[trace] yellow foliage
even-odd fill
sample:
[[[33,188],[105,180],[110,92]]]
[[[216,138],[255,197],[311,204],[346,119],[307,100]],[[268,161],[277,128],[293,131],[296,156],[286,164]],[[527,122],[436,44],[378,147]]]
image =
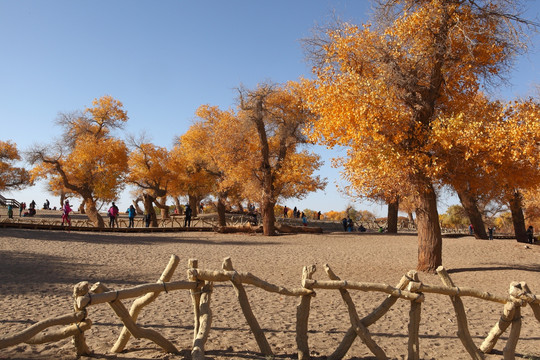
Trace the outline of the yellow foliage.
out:
[[[310,140],[332,147],[337,145],[348,147],[347,156],[336,161],[344,167],[344,176],[350,183],[349,190],[373,198],[393,199],[398,195],[412,198],[444,180],[451,162],[457,162],[452,149],[457,124],[447,124],[442,128],[437,122],[444,118],[461,123],[459,116],[469,105],[478,92],[480,81],[500,73],[511,53],[511,46],[502,35],[504,24],[494,16],[487,16],[465,2],[428,0],[408,3],[407,9],[388,27],[379,31],[368,25],[362,27],[346,24],[327,33],[328,42],[318,49],[323,56],[314,68],[315,80],[301,80],[299,85],[311,110],[318,116],[309,130]],[[519,154],[509,154],[515,159]],[[472,140],[478,140],[476,133]]]
[[[7,188],[18,188],[30,183],[30,177],[28,173],[24,168],[16,167],[12,164],[21,159],[15,143],[8,141],[0,141],[0,190],[3,190]]]
[[[127,164],[127,148],[124,142],[109,135],[111,129],[118,126],[117,121],[123,122],[127,120],[127,115],[122,109],[122,104],[109,96],[106,96],[94,101],[94,107],[86,110],[92,117],[79,116],[74,118],[66,116],[59,121],[65,128],[64,138],[58,142],[55,147],[36,148],[31,151],[30,160],[35,165],[31,171],[32,179],[43,178],[49,178],[53,190],[67,189],[85,199],[109,201],[115,199],[120,191],[124,186],[124,180],[128,169]]]

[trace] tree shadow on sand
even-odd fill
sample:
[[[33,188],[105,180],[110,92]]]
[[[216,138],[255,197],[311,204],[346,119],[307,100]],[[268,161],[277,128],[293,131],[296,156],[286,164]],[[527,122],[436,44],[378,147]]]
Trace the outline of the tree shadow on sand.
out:
[[[532,272],[540,272],[540,265],[522,265],[518,264],[514,265],[502,264],[495,264],[497,265],[486,267],[469,267],[448,269],[448,273],[474,272],[495,271],[505,271],[512,270]]]
[[[199,235],[180,236],[169,234],[166,236],[155,236],[151,235],[139,236],[133,236],[115,233],[106,234],[100,233],[89,233],[46,230],[3,229],[0,233],[0,237],[10,237],[22,239],[52,241],[64,241],[79,242],[95,244],[114,244],[137,245],[170,244],[180,244],[184,243],[188,244],[211,245],[211,246],[220,245],[254,246],[267,245],[275,245],[279,243],[270,241],[262,241],[252,242],[239,237],[237,241],[233,235],[227,240],[221,240],[211,234],[205,235],[198,233]]]

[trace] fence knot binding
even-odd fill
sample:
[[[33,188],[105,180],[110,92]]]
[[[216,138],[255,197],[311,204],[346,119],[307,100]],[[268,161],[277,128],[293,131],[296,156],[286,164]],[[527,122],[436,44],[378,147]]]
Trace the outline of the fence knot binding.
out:
[[[170,281],[179,261],[178,256],[172,255],[166,268],[156,283],[141,284],[130,288],[111,290],[99,282],[91,286],[87,281],[80,282],[73,287],[73,313],[43,320],[17,333],[0,338],[0,349],[23,343],[34,344],[58,341],[72,336],[77,356],[92,354],[86,343],[85,332],[91,328],[92,322],[88,317],[88,307],[106,303],[114,311],[124,326],[119,337],[111,351],[116,353],[123,352],[131,336],[150,340],[169,353],[178,353],[176,346],[157,331],[141,327],[136,321],[143,308],[155,300],[161,293],[189,289],[193,303],[194,329],[192,348],[192,359],[204,359],[204,351],[212,320],[211,297],[214,290],[213,282],[230,282],[234,288],[243,313],[257,342],[260,352],[266,356],[273,356],[273,351],[251,308],[244,283],[272,293],[300,298],[297,309],[296,330],[296,341],[299,359],[309,359],[308,326],[311,298],[316,294],[315,290],[338,290],[348,309],[351,325],[338,347],[328,358],[333,359],[343,359],[357,336],[378,359],[387,359],[386,354],[373,338],[367,328],[383,317],[399,299],[410,301],[408,355],[412,359],[419,359],[419,347],[420,309],[426,293],[430,293],[449,296],[454,307],[458,328],[457,335],[472,359],[483,359],[485,353],[490,353],[505,330],[510,326],[510,333],[503,352],[505,359],[514,359],[522,321],[521,308],[529,304],[536,319],[540,323],[540,301],[537,295],[533,294],[525,282],[511,282],[507,296],[495,295],[470,288],[456,286],[442,265],[436,270],[445,286],[422,284],[416,271],[407,272],[395,287],[385,284],[366,283],[340,279],[326,263],[324,267],[329,280],[313,280],[316,269],[315,265],[303,267],[301,288],[289,288],[269,283],[247,272],[240,272],[233,267],[231,258],[225,258],[221,270],[214,271],[198,269],[198,259],[188,259],[187,281]],[[461,298],[466,296],[503,304],[503,312],[480,347],[476,347],[467,327],[467,319]],[[378,307],[361,319],[350,294],[351,290],[386,293],[386,297]],[[120,300],[135,298],[129,311]],[[60,329],[48,329],[55,326],[65,326]]]

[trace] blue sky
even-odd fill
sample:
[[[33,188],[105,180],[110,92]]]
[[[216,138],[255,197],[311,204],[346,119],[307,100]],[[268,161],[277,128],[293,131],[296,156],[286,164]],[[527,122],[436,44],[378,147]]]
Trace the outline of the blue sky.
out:
[[[202,104],[217,105],[224,109],[235,106],[235,89],[242,84],[250,88],[261,82],[270,81],[279,83],[310,75],[310,65],[306,63],[300,39],[309,37],[313,28],[330,22],[334,16],[358,24],[368,21],[372,4],[367,0],[189,1],[150,1],[130,0],[114,1],[0,0],[0,139],[14,141],[22,151],[34,144],[52,143],[61,131],[54,123],[58,113],[82,109],[91,104],[93,99],[108,94],[122,102],[130,118],[124,132],[132,134],[146,132],[154,143],[171,148],[174,136],[183,134],[193,121],[195,109]],[[331,168],[329,159],[336,153],[319,147],[315,149],[327,161],[320,174],[330,181],[326,190],[309,196],[301,201],[288,201],[286,205],[323,211],[344,210],[351,200],[342,196],[336,189],[339,179],[339,170]],[[532,85],[540,83],[540,56],[537,48],[532,48],[527,56],[518,59],[508,87],[497,89],[498,95],[507,98],[533,94]],[[5,193],[21,201],[43,203],[46,198],[52,199],[41,183],[24,191]],[[368,209],[380,215],[385,215],[385,208],[365,202],[354,204],[358,209]],[[529,1],[527,16],[539,20],[540,1]],[[125,192],[119,202],[125,208],[129,203],[129,194]],[[443,197],[441,204],[442,211],[453,199]],[[532,37],[533,45],[538,43],[538,37]]]

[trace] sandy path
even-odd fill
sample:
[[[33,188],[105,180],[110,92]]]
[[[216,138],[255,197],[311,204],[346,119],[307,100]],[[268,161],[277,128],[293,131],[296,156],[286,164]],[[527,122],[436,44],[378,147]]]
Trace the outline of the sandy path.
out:
[[[250,272],[274,284],[290,287],[300,287],[302,266],[316,264],[319,269],[313,278],[326,279],[322,265],[327,262],[342,279],[395,285],[406,272],[416,267],[417,237],[410,235],[347,234],[299,235],[265,237],[258,235],[225,235],[196,233],[142,234],[135,235],[55,232],[13,229],[0,229],[0,336],[18,331],[43,318],[71,312],[71,287],[79,281],[102,282],[110,288],[122,289],[137,284],[156,281],[173,253],[182,259],[172,280],[185,280],[188,258],[197,258],[202,269],[219,270],[224,257],[230,256],[237,270]],[[457,285],[471,287],[505,296],[511,281],[526,281],[534,293],[540,294],[540,245],[525,250],[524,245],[510,240],[478,241],[470,237],[444,239],[443,254],[444,264]],[[107,305],[92,306],[88,314],[95,324],[87,334],[88,345],[99,359],[189,359],[192,331],[191,299],[188,291],[177,291],[162,295],[138,318],[141,324],[157,330],[182,351],[179,355],[163,354],[157,346],[146,340],[131,340],[125,353],[116,355],[108,352],[122,327]],[[206,350],[209,359],[263,359],[244,319],[232,288],[229,284],[216,284],[211,306],[215,317]],[[422,312],[420,348],[423,359],[466,359],[468,355],[457,338],[454,312],[448,297],[427,293]],[[264,292],[253,287],[246,287],[256,317],[265,331],[277,358],[296,358],[295,317],[298,299]],[[336,348],[349,326],[347,311],[337,291],[320,290],[312,302],[309,327],[309,342],[313,358],[323,359]],[[369,328],[374,338],[391,359],[405,359],[407,351],[408,302],[399,301],[388,314]],[[500,316],[502,305],[468,298],[464,298],[471,332],[478,346]],[[24,359],[75,358],[74,350],[68,339],[57,343],[41,345],[22,345],[0,350],[0,359]],[[517,350],[519,359],[540,359],[540,323],[535,320],[530,309],[526,307],[523,311],[523,325]],[[386,297],[381,294],[352,292],[360,316],[366,315]],[[371,359],[369,350],[357,339],[345,359]],[[505,334],[488,359],[501,359],[506,338]],[[436,275],[419,274],[423,282],[435,285],[442,284]]]

